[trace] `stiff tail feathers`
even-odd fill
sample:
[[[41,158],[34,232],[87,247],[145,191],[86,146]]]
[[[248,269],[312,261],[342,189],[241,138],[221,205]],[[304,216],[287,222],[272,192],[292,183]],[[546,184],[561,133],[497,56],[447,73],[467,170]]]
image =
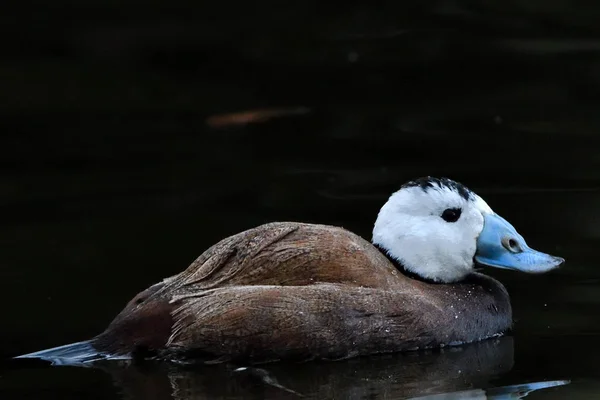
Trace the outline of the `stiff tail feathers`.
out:
[[[126,360],[132,358],[127,355],[113,355],[99,351],[93,347],[91,340],[87,340],[47,349],[18,356],[14,359],[38,359],[51,362],[54,365],[79,366],[83,366],[97,361],[106,360]]]

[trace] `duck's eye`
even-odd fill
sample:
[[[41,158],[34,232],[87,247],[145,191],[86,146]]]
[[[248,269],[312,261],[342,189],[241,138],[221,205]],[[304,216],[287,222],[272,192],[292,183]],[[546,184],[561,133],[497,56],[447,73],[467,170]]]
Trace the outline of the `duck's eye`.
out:
[[[460,218],[462,210],[459,208],[451,208],[444,210],[444,211],[441,216],[446,222],[455,222]]]

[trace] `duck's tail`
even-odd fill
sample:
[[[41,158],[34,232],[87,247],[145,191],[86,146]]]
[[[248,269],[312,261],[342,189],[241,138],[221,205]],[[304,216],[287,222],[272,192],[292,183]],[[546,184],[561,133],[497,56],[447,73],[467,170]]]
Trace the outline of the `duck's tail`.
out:
[[[92,344],[92,340],[87,340],[35,352],[15,357],[17,359],[22,359],[26,358],[33,359],[39,359],[50,362],[54,365],[78,365],[80,366],[102,360],[127,359],[131,357],[125,356],[115,356],[97,350]]]

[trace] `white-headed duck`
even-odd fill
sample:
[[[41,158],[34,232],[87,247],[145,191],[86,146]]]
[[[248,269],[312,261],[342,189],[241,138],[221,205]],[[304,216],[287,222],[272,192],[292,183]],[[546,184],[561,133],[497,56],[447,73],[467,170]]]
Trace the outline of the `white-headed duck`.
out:
[[[482,198],[461,184],[449,179],[427,177],[408,182],[392,195],[380,210],[373,229],[372,243],[340,227],[292,222],[268,223],[226,238],[206,250],[184,271],[151,286],[134,297],[101,334],[90,340],[28,354],[19,357],[47,359],[57,364],[77,364],[103,359],[151,358],[183,362],[207,362],[241,361],[250,363],[283,360],[338,359],[370,354],[405,351],[471,342],[501,335],[512,327],[512,311],[508,293],[499,281],[475,271],[479,265],[541,274],[557,267],[565,260],[531,249],[511,224],[495,213]]]

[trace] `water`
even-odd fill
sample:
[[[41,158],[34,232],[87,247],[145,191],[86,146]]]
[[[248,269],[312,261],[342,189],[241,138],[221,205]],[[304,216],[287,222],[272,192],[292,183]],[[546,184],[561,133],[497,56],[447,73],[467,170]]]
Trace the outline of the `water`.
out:
[[[497,9],[443,1],[374,8],[348,4],[341,15],[337,9],[255,3],[251,6],[211,5],[198,14],[146,5],[142,13],[134,2],[25,8],[3,21],[4,38],[22,37],[24,43],[5,45],[0,61],[0,75],[9,77],[1,91],[0,188],[0,269],[2,320],[0,339],[0,398],[124,399],[269,398],[406,398],[453,392],[455,397],[500,398],[503,391],[526,393],[522,384],[535,383],[530,398],[594,398],[600,394],[600,318],[600,271],[597,267],[600,241],[600,163],[597,27],[594,9],[577,10],[558,2],[547,3],[543,18],[516,4]],[[43,363],[10,361],[11,356],[89,338],[100,331],[134,294],[155,282],[184,269],[198,254],[221,238],[271,220],[293,220],[340,225],[368,238],[378,209],[390,193],[406,180],[427,174],[448,176],[467,184],[519,230],[533,248],[567,258],[562,269],[538,277],[503,271],[487,271],[508,286],[514,310],[515,328],[511,337],[441,351],[368,357],[332,363],[280,364],[242,370],[230,365],[194,369],[162,365],[100,365],[95,368],[49,367]],[[261,113],[225,115],[259,109]]]
[[[182,270],[204,249],[222,237],[266,221],[292,219],[340,224],[368,237],[378,207],[395,184],[409,178],[409,174],[399,175],[342,165],[335,170],[303,171],[291,147],[287,157],[260,160],[262,165],[237,164],[245,179],[234,178],[236,166],[227,164],[231,172],[219,170],[214,160],[205,157],[162,164],[157,161],[114,168],[109,163],[92,167],[41,169],[27,172],[25,178],[56,189],[54,193],[32,189],[20,194],[22,201],[2,229],[2,270],[4,315],[1,354],[9,356],[88,338],[101,330],[133,294],[161,278]],[[102,365],[97,368],[48,367],[40,363],[5,362],[0,373],[0,397],[5,398],[189,399],[198,398],[294,398],[296,392],[311,398],[404,398],[436,393],[459,392],[458,396],[482,394],[478,390],[535,382],[570,380],[570,384],[533,392],[533,398],[588,398],[600,393],[600,377],[595,365],[600,353],[600,322],[597,317],[600,273],[596,266],[597,233],[594,225],[597,191],[532,191],[528,186],[505,191],[486,185],[484,175],[472,185],[499,212],[514,223],[533,247],[567,258],[567,263],[559,270],[539,277],[496,270],[487,271],[505,283],[512,297],[516,329],[511,337],[438,352],[377,356],[330,363],[263,365],[261,370],[234,371],[236,365],[194,369],[149,364],[137,366]],[[346,177],[341,185],[339,180],[315,179],[320,176]],[[214,176],[209,179],[208,169],[215,168]],[[392,159],[378,161],[393,164],[399,161]],[[351,178],[354,174],[360,178],[354,185]]]

